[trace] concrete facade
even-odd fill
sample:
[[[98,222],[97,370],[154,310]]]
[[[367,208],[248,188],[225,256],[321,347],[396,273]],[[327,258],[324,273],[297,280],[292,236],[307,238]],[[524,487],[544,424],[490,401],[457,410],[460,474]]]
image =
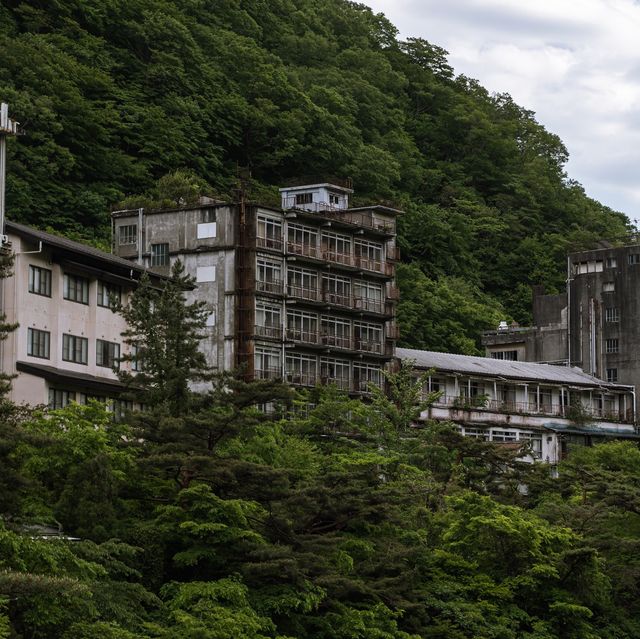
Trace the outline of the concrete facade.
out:
[[[513,447],[523,447],[523,460],[532,462],[537,460],[556,465],[573,446],[587,445],[613,438],[640,439],[635,430],[634,387],[608,383],[583,373],[580,369],[541,364],[506,361],[491,361],[486,358],[446,354],[399,348],[397,352],[399,358],[413,362],[417,370],[429,372],[425,393],[438,392],[440,397],[422,414],[421,419],[454,422],[462,434]]]
[[[203,200],[197,206],[155,211],[123,211],[113,213],[113,250],[119,256],[166,275],[175,260],[180,259],[198,284],[190,298],[207,301],[211,310],[208,333],[202,347],[210,364],[218,370],[242,370],[247,378],[282,378],[297,386],[312,386],[330,380],[351,393],[366,393],[369,383],[384,385],[382,370],[391,364],[398,335],[394,312],[399,293],[394,285],[395,263],[399,256],[395,240],[395,222],[398,210],[382,206],[349,208],[350,187],[327,183],[281,188],[283,208],[273,208],[246,202],[227,203]]]
[[[20,324],[0,346],[0,359],[3,371],[17,376],[12,385],[11,399],[18,404],[62,406],[73,400],[83,404],[90,396],[115,403],[122,389],[114,368],[116,358],[125,352],[121,334],[125,329],[124,319],[112,311],[109,304],[109,294],[119,295],[124,299],[134,288],[143,270],[127,261],[78,243],[11,222],[6,222],[6,230],[14,257],[13,275],[0,282],[2,305],[8,322]]]

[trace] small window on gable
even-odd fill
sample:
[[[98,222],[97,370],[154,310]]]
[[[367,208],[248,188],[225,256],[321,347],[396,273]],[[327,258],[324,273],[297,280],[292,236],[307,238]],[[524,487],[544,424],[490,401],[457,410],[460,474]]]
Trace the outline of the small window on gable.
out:
[[[603,283],[603,292],[615,292],[615,283],[613,282],[607,282]]]

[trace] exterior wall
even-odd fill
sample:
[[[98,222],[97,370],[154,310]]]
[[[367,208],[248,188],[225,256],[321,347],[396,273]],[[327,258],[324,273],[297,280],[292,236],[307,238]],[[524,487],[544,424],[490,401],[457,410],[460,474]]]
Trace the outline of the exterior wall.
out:
[[[462,434],[513,447],[526,446],[527,454],[522,457],[526,461],[541,460],[555,465],[566,452],[571,438],[557,431],[575,428],[575,421],[570,419],[572,412],[569,407],[579,402],[584,416],[597,425],[597,435],[635,436],[633,396],[629,389],[604,391],[598,384],[579,388],[534,381],[510,380],[463,376],[450,372],[436,372],[428,378],[424,393],[437,392],[441,393],[432,405],[422,413],[422,420],[451,421],[458,425]],[[585,434],[573,438],[585,437],[585,442],[591,435]]]
[[[110,382],[116,381],[117,377],[113,370],[96,364],[96,339],[122,344],[120,353],[124,353],[121,334],[125,329],[124,320],[109,309],[97,305],[97,277],[88,276],[79,265],[65,265],[52,260],[51,250],[45,245],[40,253],[37,245],[30,244],[15,236],[10,236],[15,256],[13,275],[2,282],[4,307],[8,322],[19,322],[19,327],[10,334],[2,346],[2,370],[11,374],[17,373],[16,362],[47,366],[58,370],[92,376]],[[14,381],[11,399],[17,403],[46,404],[49,400],[48,390],[51,385],[41,377],[22,372]],[[88,305],[63,299],[63,277],[66,272],[89,278]],[[64,333],[88,339],[87,365],[62,360],[62,343]],[[29,292],[29,265],[51,270],[51,297]],[[28,328],[50,332],[49,358],[45,359],[28,355]]]

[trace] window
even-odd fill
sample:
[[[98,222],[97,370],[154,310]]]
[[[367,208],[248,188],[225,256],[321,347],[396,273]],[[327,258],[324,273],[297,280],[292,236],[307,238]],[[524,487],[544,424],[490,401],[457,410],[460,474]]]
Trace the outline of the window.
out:
[[[351,253],[351,238],[348,236],[326,231],[321,234],[322,249],[325,259],[331,261],[343,264],[352,264]]]
[[[517,350],[509,350],[507,351],[498,351],[490,353],[491,358],[499,360],[517,361]]]
[[[299,194],[295,194],[295,201],[296,205],[307,204],[312,203],[313,201],[313,194],[311,193],[303,193]]]
[[[597,272],[603,272],[603,260],[590,260],[586,261],[574,263],[573,268],[574,274],[581,274]]]
[[[97,302],[98,306],[111,308],[112,304],[119,304],[121,300],[121,287],[117,285],[106,283],[102,281],[98,281],[97,286]]]
[[[29,268],[29,292],[45,296],[51,297],[51,280],[52,272],[48,269],[30,265]]]
[[[296,384],[308,386],[312,386],[316,384],[316,372],[317,362],[316,357],[297,353],[290,353],[286,355],[286,367],[287,381]]]
[[[376,313],[382,313],[384,308],[383,303],[383,289],[381,284],[366,281],[356,280],[353,287],[354,293],[354,299],[355,307],[359,310],[363,310]]]
[[[605,353],[619,353],[619,338],[609,338],[605,340]]]
[[[208,222],[206,223],[201,223],[197,224],[197,239],[204,239],[215,238],[217,233],[217,227],[216,222]]]
[[[628,264],[631,265],[639,264],[640,262],[640,253],[636,253],[632,254],[628,254]]]
[[[370,383],[382,388],[383,382],[382,370],[377,366],[366,364],[360,364],[354,363],[353,370],[354,390],[368,393]]]
[[[606,259],[606,268],[616,268],[617,266],[617,258],[615,257],[609,257],[607,258]]]
[[[110,368],[119,368],[120,346],[118,343],[114,343],[98,339],[96,342],[96,365],[98,366]]]
[[[498,442],[512,442],[517,441],[517,433],[512,431],[495,430],[491,430],[491,441]]]
[[[169,243],[160,243],[158,244],[151,244],[151,267],[158,266],[165,266],[169,265]]]
[[[300,311],[287,311],[287,339],[315,344],[318,340],[318,320],[317,315],[311,313]]]
[[[130,346],[131,368],[132,372],[139,372],[143,370],[143,363],[142,359],[138,356],[139,349],[136,343]]]
[[[50,332],[31,328],[28,328],[28,346],[27,353],[29,356],[41,358],[45,359],[49,359],[50,355]]]
[[[334,384],[342,390],[349,390],[350,386],[350,364],[348,360],[342,360],[325,357],[320,357],[320,370],[321,382],[324,384]]]
[[[81,337],[67,334],[63,334],[63,346],[62,359],[65,361],[86,365],[87,364],[88,344],[88,339]]]
[[[54,409],[59,409],[63,408],[76,399],[76,394],[71,391],[49,388],[49,408]]]
[[[382,272],[382,246],[381,244],[363,240],[356,240],[354,244],[355,253],[357,260],[357,265],[364,269],[378,272]]]
[[[280,294],[283,292],[282,273],[282,268],[281,263],[261,258],[257,258],[256,286],[257,290],[263,292]]]
[[[340,199],[338,194],[329,193],[329,204],[333,206],[335,206],[339,205]]]
[[[68,300],[84,304],[89,304],[89,280],[83,277],[66,273],[64,274],[63,289],[63,297]]]
[[[351,305],[351,282],[349,278],[327,275],[322,275],[322,281],[324,301],[333,304],[350,307]]]
[[[321,340],[323,344],[340,348],[351,349],[351,322],[340,318],[329,316],[321,316]]]
[[[255,318],[256,324],[255,331],[257,336],[277,339],[281,339],[282,335],[282,330],[281,307],[263,302],[256,302],[256,314]]]
[[[196,270],[196,280],[198,283],[213,282],[216,280],[216,265],[210,266],[198,266]]]
[[[615,292],[615,283],[613,282],[604,282],[603,285],[603,292]]]
[[[609,382],[614,383],[618,381],[618,372],[617,368],[607,368],[606,371],[606,376],[607,382]]]
[[[282,224],[280,220],[275,219],[265,216],[259,215],[257,219],[257,248],[267,248],[281,250],[282,248]]]
[[[382,338],[382,326],[378,324],[371,324],[360,322],[354,322],[354,337],[356,350],[381,354],[383,349]]]
[[[255,349],[255,354],[254,358],[255,364],[255,376],[259,379],[274,379],[282,377],[281,368],[281,353],[280,349],[257,346]]]
[[[315,271],[294,267],[288,269],[287,273],[288,279],[288,294],[294,297],[313,301],[317,301],[319,297],[318,286],[318,273]]]
[[[137,245],[137,224],[128,225],[120,226],[118,230],[118,243],[120,246],[129,245]]]
[[[605,309],[605,322],[612,323],[616,323],[620,321],[620,316],[618,307],[609,307]]]
[[[318,232],[314,229],[302,226],[301,224],[289,223],[287,228],[288,252],[315,258],[319,257],[319,253],[317,244],[318,236]]]

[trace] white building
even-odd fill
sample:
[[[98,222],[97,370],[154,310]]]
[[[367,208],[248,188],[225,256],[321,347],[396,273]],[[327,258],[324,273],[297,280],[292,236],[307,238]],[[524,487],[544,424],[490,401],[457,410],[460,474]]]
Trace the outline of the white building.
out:
[[[9,221],[5,229],[14,258],[13,274],[0,282],[1,306],[8,322],[20,324],[0,346],[0,358],[3,372],[16,375],[10,397],[15,403],[33,405],[46,404],[58,408],[73,400],[82,403],[89,397],[115,401],[122,389],[114,368],[124,351],[121,334],[125,329],[124,319],[110,309],[110,295],[122,298],[133,290],[144,269],[128,261],[85,245]]]
[[[634,387],[606,382],[586,374],[577,368],[475,357],[399,348],[396,355],[401,359],[414,362],[417,370],[429,372],[425,392],[439,392],[440,396],[422,415],[422,420],[453,421],[464,435],[512,446],[520,444],[527,447],[529,460],[538,459],[554,465],[561,460],[572,446],[593,444],[611,438],[625,438],[640,439],[635,426],[634,402]]]

